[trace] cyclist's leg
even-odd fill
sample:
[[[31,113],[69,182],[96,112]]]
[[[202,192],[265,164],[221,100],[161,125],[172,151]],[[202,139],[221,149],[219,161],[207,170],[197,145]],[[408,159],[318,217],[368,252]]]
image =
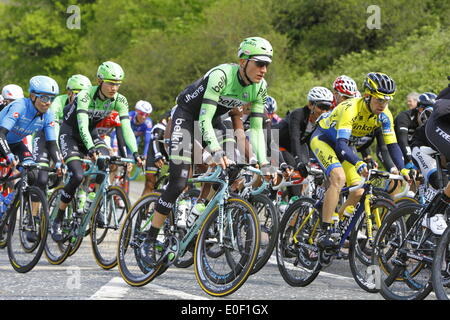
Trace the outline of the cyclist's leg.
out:
[[[311,140],[310,145],[313,152],[320,165],[329,179],[329,185],[324,197],[324,201],[322,211],[322,223],[325,224],[323,228],[332,223],[332,217],[335,211],[339,201],[339,197],[341,190],[344,186],[346,179],[345,172],[343,167],[330,144],[320,139],[320,136],[314,135]]]
[[[446,158],[447,163],[450,162],[450,123],[448,117],[435,118],[433,113],[432,115],[426,124],[426,130],[425,130],[427,138],[435,148],[437,150]],[[450,181],[443,191],[443,193],[437,195],[430,210],[429,216],[430,218],[436,215],[438,215],[442,229],[446,228],[446,224],[443,218],[446,209],[450,203]]]
[[[147,153],[145,168],[145,183],[142,195],[143,196],[154,191],[157,179],[160,169],[156,166],[155,161],[155,152],[151,144],[150,146]]]
[[[357,172],[355,166],[350,163],[344,160],[342,164],[345,173],[346,181],[346,186],[354,186],[359,184],[361,177]],[[349,195],[347,199],[344,203],[339,210],[340,217],[342,217],[344,213],[345,208],[350,205],[354,206],[360,199],[365,190],[359,189],[349,193]]]
[[[49,166],[49,159],[48,157],[49,153],[46,144],[45,135],[44,130],[37,132],[33,140],[33,158],[35,162],[41,166]],[[40,189],[46,194],[47,189],[48,177],[48,171],[42,170],[38,170],[37,178],[34,184],[36,186]],[[40,207],[38,202],[32,202],[32,211],[34,216],[36,216],[38,212]]]
[[[192,153],[194,137],[194,119],[192,114],[184,111],[178,107],[173,115],[172,121],[173,125],[171,128],[171,142],[169,162],[169,171],[170,173],[168,187],[163,192],[157,202],[151,226],[148,235],[148,243],[154,243],[158,234],[173,206],[176,200],[186,186],[190,171],[193,157]]]

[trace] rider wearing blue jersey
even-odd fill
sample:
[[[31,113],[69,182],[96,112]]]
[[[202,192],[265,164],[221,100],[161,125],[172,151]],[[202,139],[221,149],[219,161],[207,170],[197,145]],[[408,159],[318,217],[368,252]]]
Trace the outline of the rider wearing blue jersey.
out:
[[[16,154],[21,162],[32,162],[33,158],[31,153],[22,141],[24,137],[44,129],[45,137],[50,155],[59,168],[63,162],[56,142],[54,115],[52,112],[47,112],[52,102],[59,91],[56,81],[51,78],[44,76],[36,76],[30,79],[30,98],[25,98],[17,99],[0,112],[0,153],[7,158],[7,162],[16,164],[15,157]]]
[[[56,140],[54,114],[48,111],[52,102],[55,98],[59,91],[58,85],[55,80],[46,76],[36,76],[31,78],[29,90],[30,94],[30,98],[24,98],[18,99],[11,103],[0,112],[0,154],[6,158],[8,162],[14,166],[18,163],[15,158],[17,155],[21,163],[34,163],[32,154],[22,140],[27,136],[42,130],[44,131],[48,150],[52,159],[55,163],[59,175],[61,175],[62,159]],[[34,231],[26,231],[27,240],[31,242],[37,241],[39,235]],[[37,217],[39,206],[33,204],[33,215]]]

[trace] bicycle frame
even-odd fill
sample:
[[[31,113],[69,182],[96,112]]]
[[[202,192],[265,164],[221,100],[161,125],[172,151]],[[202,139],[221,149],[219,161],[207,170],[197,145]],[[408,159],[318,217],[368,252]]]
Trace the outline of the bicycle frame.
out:
[[[200,229],[210,212],[218,205],[219,215],[219,221],[220,243],[223,243],[223,233],[224,211],[224,201],[229,198],[228,185],[228,177],[225,175],[225,179],[221,176],[223,172],[221,167],[217,167],[213,173],[206,176],[201,176],[197,178],[191,178],[187,181],[190,183],[196,183],[200,182],[207,183],[217,183],[221,185],[215,196],[210,201],[206,207],[205,211],[200,215],[179,243],[179,250],[178,255],[182,257],[186,252],[188,246]],[[237,244],[233,243],[233,247],[237,248]],[[232,236],[233,241],[235,241],[233,234]],[[174,223],[171,228],[175,228]],[[232,233],[234,228],[230,228]],[[227,217],[231,220],[231,216]],[[173,212],[176,212],[175,207]]]

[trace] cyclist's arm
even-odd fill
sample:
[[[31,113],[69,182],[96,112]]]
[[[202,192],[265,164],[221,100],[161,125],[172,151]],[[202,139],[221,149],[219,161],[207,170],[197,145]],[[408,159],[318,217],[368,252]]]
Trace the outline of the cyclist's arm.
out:
[[[83,143],[87,150],[89,150],[95,147],[89,128],[89,115],[88,110],[92,99],[89,94],[89,90],[83,90],[78,93],[77,98],[77,106],[76,113],[80,136]]]
[[[9,130],[2,126],[0,126],[0,152],[3,157],[6,157],[11,151],[9,146],[7,142],[6,135],[8,134]]]
[[[55,163],[60,162],[61,162],[63,158],[60,151],[56,140],[55,127],[54,115],[53,112],[49,112],[45,114],[45,121],[43,130],[44,130],[46,140],[46,144],[49,151],[49,154],[52,159]]]
[[[207,86],[203,98],[199,118],[199,126],[202,137],[206,144],[208,149],[207,152],[213,153],[221,150],[221,147],[215,134],[212,122],[217,109],[217,105],[221,92],[220,90],[215,89],[215,87],[219,88],[226,87],[228,81],[226,73],[220,69],[216,69],[209,74]],[[224,81],[225,85],[221,82]]]
[[[383,137],[388,149],[391,158],[398,170],[404,169],[405,165],[403,156],[402,151],[398,143],[397,144],[397,140],[394,128],[392,116],[388,109],[380,115],[380,119],[382,124],[382,129],[381,127]]]
[[[144,154],[146,155],[150,146],[152,135],[152,126],[153,128],[152,121],[149,119],[147,119],[146,123],[146,127],[144,143]]]
[[[385,167],[386,170],[390,172],[392,168],[396,167],[395,166],[390,155],[388,148],[384,140],[382,132],[380,128],[377,128],[375,132],[375,137],[377,141],[377,153],[378,157],[382,162]]]
[[[289,132],[291,149],[291,153],[294,157],[296,161],[300,161],[304,163],[308,163],[308,153],[305,154],[305,148],[302,148],[301,143],[301,139],[303,135],[301,128],[301,124],[302,124],[309,119],[305,119],[303,109],[297,109],[289,114]],[[306,161],[305,159],[306,156]]]
[[[118,153],[120,157],[126,158],[127,156],[127,152],[126,145],[124,137],[122,128],[121,126],[117,126],[115,129],[115,138],[117,138],[117,143]],[[113,139],[111,135],[111,143],[113,143]]]
[[[395,120],[395,130],[398,141],[398,143],[401,149],[401,151],[407,162],[413,161],[412,160],[411,149],[408,142],[408,130],[410,121],[409,117],[407,113],[403,112],[399,114]]]
[[[138,154],[138,149],[135,136],[131,127],[131,124],[129,116],[128,103],[124,96],[119,95],[115,107],[119,114],[121,125],[123,132],[124,139],[126,144],[132,153],[136,157]]]

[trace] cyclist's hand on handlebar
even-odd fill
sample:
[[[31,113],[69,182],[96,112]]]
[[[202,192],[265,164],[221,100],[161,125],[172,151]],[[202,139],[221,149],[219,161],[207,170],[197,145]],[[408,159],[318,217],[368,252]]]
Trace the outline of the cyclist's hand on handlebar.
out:
[[[222,169],[226,169],[231,163],[231,162],[226,156],[223,150],[218,150],[212,154],[212,164],[213,166],[217,166],[218,165],[222,167]]]
[[[261,165],[261,171],[267,181],[271,181],[275,184],[276,184],[278,180],[278,176],[276,171],[275,168],[270,165],[270,163],[266,163]]]
[[[9,153],[7,156],[7,162],[10,166],[11,167],[16,167],[18,165],[19,161],[16,156],[12,153]]]
[[[161,158],[155,161],[155,166],[160,169],[163,167],[164,163],[165,163],[164,158]]]
[[[405,179],[408,183],[412,183],[415,177],[416,173],[416,171],[412,169],[408,169],[404,168],[400,171],[400,173]]]
[[[368,168],[366,163],[363,161],[358,161],[355,166],[358,174],[364,178],[367,178],[369,174]]]
[[[55,164],[55,169],[57,170],[56,172],[58,177],[60,177],[64,175],[66,171],[66,166],[60,161]]]
[[[134,155],[133,156],[137,166],[142,168],[144,165],[145,161],[144,157],[140,155],[136,152],[132,154]]]
[[[282,163],[280,166],[281,171],[284,178],[287,179],[294,173],[294,168],[291,166],[285,163]]]
[[[97,161],[99,154],[98,150],[94,147],[90,149],[89,148],[88,155],[94,163]]]

